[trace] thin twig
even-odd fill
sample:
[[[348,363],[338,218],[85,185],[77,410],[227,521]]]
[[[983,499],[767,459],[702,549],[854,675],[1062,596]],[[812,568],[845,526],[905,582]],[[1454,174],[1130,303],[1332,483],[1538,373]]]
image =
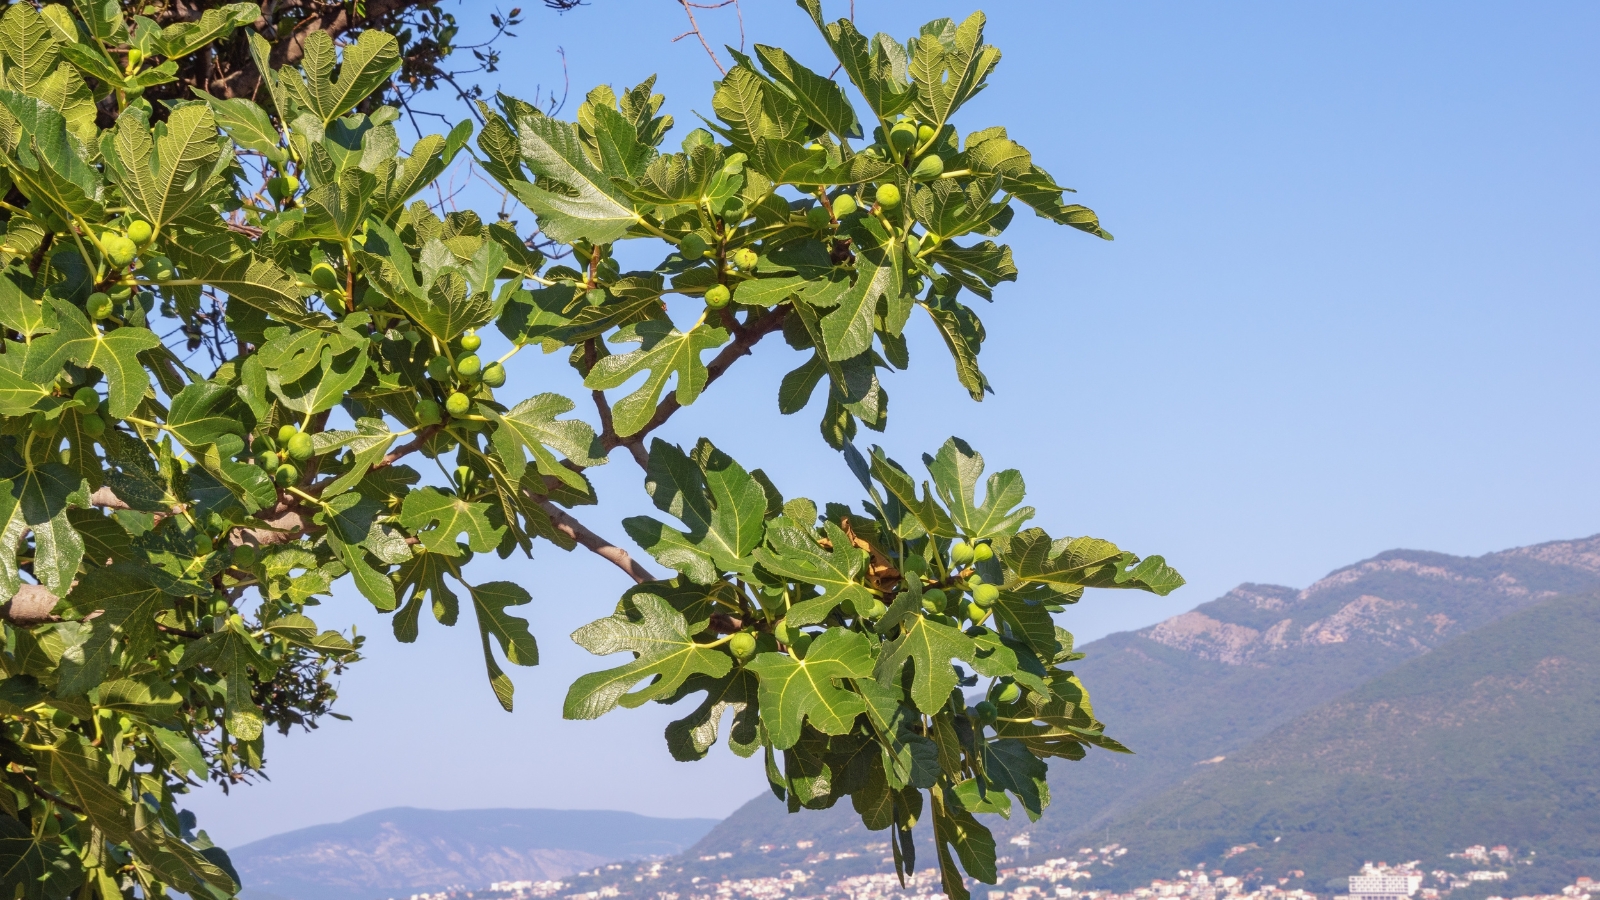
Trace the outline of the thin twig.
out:
[[[692,34],[697,38],[721,74],[726,76],[727,71],[722,64],[702,33],[693,13],[693,5],[687,0],[679,0],[680,5],[684,10],[691,26],[690,30],[674,38],[673,43]]]

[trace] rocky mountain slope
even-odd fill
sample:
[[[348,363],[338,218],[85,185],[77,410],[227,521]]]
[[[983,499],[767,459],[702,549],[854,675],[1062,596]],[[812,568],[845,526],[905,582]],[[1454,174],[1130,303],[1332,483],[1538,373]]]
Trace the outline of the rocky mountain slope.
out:
[[[1425,868],[1462,869],[1444,856],[1445,850],[1488,842],[1536,852],[1533,868],[1517,867],[1515,883],[1494,885],[1494,894],[1549,894],[1600,867],[1600,594],[1549,600],[1467,634],[1291,721],[1249,746],[1105,823],[1103,832],[1130,849],[1110,877],[1096,877],[1096,887],[1135,885],[1168,873],[1174,865],[1219,867],[1230,875],[1278,877],[1291,869],[1303,869],[1314,889],[1350,872],[1380,849],[1394,860],[1423,859]]]
[[[1028,848],[1013,842],[1013,855],[1051,856],[1105,840],[1106,826],[1153,795],[1238,752],[1306,712],[1461,635],[1553,597],[1600,589],[1600,535],[1586,539],[1548,543],[1469,558],[1422,551],[1395,550],[1335,571],[1304,590],[1248,583],[1194,610],[1136,632],[1120,633],[1080,647],[1088,656],[1077,665],[1108,732],[1136,751],[1130,756],[1096,752],[1080,763],[1052,762],[1050,774],[1053,804],[1038,824],[1020,818],[995,828],[1001,846],[1027,832]],[[864,830],[849,807],[790,815],[767,793],[744,806],[686,853],[685,878],[802,863],[823,853],[861,853],[839,867],[876,871],[880,854],[860,851],[883,838]],[[703,861],[722,852],[733,856]]]
[[[339,823],[300,829],[229,850],[246,888],[245,900],[378,900],[456,885],[478,887],[500,880],[549,880],[612,861],[677,854],[717,823],[711,819],[662,819],[621,812],[545,810],[479,810],[443,811],[397,808],[374,812]]]

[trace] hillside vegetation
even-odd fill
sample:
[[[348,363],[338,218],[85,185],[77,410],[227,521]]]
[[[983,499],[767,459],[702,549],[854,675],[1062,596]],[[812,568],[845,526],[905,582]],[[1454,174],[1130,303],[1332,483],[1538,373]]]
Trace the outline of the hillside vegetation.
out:
[[[1459,872],[1465,864],[1445,858],[1447,853],[1475,843],[1501,843],[1537,853],[1536,862],[1493,893],[1512,894],[1553,891],[1600,866],[1600,594],[1550,600],[1467,634],[1296,719],[1257,742],[1109,822],[1105,832],[1131,849],[1103,885],[1140,883],[1178,866],[1205,861],[1234,875],[1276,877],[1291,869],[1304,869],[1314,890],[1380,856],[1392,862],[1413,859]],[[1222,860],[1228,848],[1253,844],[1261,847]]]

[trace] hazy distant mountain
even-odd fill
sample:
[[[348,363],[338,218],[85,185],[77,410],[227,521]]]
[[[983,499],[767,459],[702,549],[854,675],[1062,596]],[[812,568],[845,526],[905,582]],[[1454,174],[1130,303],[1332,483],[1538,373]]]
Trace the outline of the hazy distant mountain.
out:
[[[1203,860],[1234,875],[1277,877],[1290,868],[1304,869],[1314,889],[1382,853],[1392,862],[1414,859],[1460,871],[1442,852],[1481,843],[1537,850],[1536,864],[1492,892],[1507,896],[1555,892],[1578,876],[1600,871],[1600,594],[1551,600],[1460,637],[1302,716],[1107,823],[1109,838],[1130,848],[1111,878],[1096,877],[1096,887],[1138,884]],[[1222,859],[1227,849],[1255,844],[1256,848]]]
[[[304,828],[229,850],[246,888],[245,900],[378,900],[456,885],[479,887],[502,880],[559,878],[606,862],[676,854],[716,825],[716,820],[652,818],[624,812],[523,809],[444,811],[398,808],[369,813],[341,823]]]
[[[1456,637],[1552,597],[1600,589],[1600,536],[1550,543],[1469,558],[1419,551],[1391,551],[1336,571],[1305,589],[1247,583],[1214,601],[1140,631],[1115,634],[1080,647],[1088,657],[1077,665],[1109,733],[1135,750],[1133,757],[1093,751],[1085,762],[1051,762],[1052,805],[1041,822],[998,822],[995,830],[1001,844],[1027,830],[1034,858],[1105,842],[1107,824],[1150,797],[1246,747],[1308,711]],[[859,852],[883,837],[864,830],[847,803],[830,810],[787,815],[784,806],[766,792],[745,805],[686,854],[684,875],[736,873],[799,863],[821,851]],[[869,852],[833,868],[880,869],[880,854]],[[734,857],[707,862],[698,857],[733,851]],[[751,853],[764,844],[792,849]]]

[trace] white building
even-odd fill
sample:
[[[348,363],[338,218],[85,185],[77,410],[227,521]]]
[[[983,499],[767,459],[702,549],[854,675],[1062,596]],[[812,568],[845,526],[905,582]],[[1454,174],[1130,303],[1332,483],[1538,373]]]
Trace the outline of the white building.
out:
[[[1404,900],[1414,895],[1419,888],[1423,877],[1420,873],[1389,874],[1368,871],[1360,875],[1350,876],[1348,881],[1350,900]]]

